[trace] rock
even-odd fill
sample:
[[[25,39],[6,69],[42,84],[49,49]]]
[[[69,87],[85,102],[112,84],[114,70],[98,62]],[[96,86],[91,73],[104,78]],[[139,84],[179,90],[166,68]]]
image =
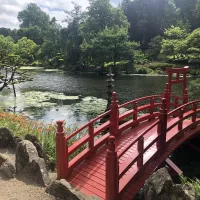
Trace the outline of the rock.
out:
[[[19,143],[18,144],[16,150],[16,162],[15,160],[16,172],[18,173],[22,172],[26,165],[32,161],[34,159],[38,157],[38,155],[37,151],[35,147],[31,142],[27,140],[24,140]]]
[[[1,171],[9,178],[14,178],[15,176],[16,169],[15,168],[14,164],[8,159],[1,165],[0,170]]]
[[[46,192],[60,199],[69,200],[97,200],[100,198],[94,197],[89,197],[83,194],[79,191],[75,190],[66,180],[62,179],[61,180],[57,180],[52,182],[46,189]]]
[[[17,136],[15,136],[13,140],[12,146],[15,148],[17,147],[18,143],[20,143],[22,140],[22,138]]]
[[[9,158],[3,154],[0,153],[0,166]]]
[[[190,185],[184,185],[178,184],[174,186],[174,200],[193,200],[197,199],[195,197],[195,190],[193,186],[194,185],[188,184]]]
[[[173,189],[173,182],[166,168],[162,168],[157,171],[149,178],[145,184],[144,191],[144,196],[145,200],[156,200],[160,199],[160,195],[161,196],[164,198],[161,200],[169,200],[168,195],[168,193],[166,197],[168,198],[163,197],[163,193],[165,194],[169,192]]]
[[[33,143],[34,146],[36,147],[39,157],[43,158],[45,160],[47,167],[53,171],[54,171],[55,167],[55,164],[52,162],[50,160],[48,156],[44,151],[41,144],[37,138],[36,136],[29,134],[28,133],[25,137],[25,140],[28,140]]]
[[[14,178],[16,170],[14,165],[10,160],[8,157],[3,154],[0,153],[0,171],[4,173],[8,178]]]
[[[45,186],[49,184],[50,182],[50,180],[48,172],[46,168],[46,165],[44,159],[38,157],[36,158],[35,158],[30,162],[27,164],[23,171],[26,177],[27,178],[31,180],[40,185]]]
[[[182,185],[174,185],[174,184],[166,168],[162,168],[155,172],[146,182],[144,186],[144,200],[194,200],[195,195],[194,188]]]
[[[4,127],[0,127],[0,148],[4,148],[9,146],[9,144],[13,142],[13,139],[14,137],[11,131],[8,129]]]

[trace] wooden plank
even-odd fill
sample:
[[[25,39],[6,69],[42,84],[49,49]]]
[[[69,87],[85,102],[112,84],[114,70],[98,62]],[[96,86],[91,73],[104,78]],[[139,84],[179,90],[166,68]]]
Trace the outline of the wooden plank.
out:
[[[170,167],[177,175],[181,176],[180,175],[184,173],[180,170],[182,169],[179,169],[171,159],[167,158],[165,161],[165,162],[169,168]]]
[[[96,176],[93,175],[95,174],[90,174],[83,170],[81,171],[75,171],[75,169],[71,177],[70,176],[70,180],[71,180],[76,177],[83,176],[89,179],[91,179],[95,182],[105,187],[105,180],[103,180],[99,178]]]
[[[88,187],[92,187],[91,186],[105,193],[105,183],[104,185],[100,184],[103,182],[100,183],[96,181],[98,180],[94,181],[93,177],[94,178],[93,176],[92,179],[84,176],[81,174],[76,174],[76,175],[74,174],[71,178],[70,182],[74,182],[76,180],[80,180],[86,184],[84,185],[88,185]]]
[[[90,186],[91,185],[86,185],[85,182],[82,181],[78,179],[75,180],[71,181],[73,182],[70,182],[71,185],[75,187],[81,191],[86,189],[86,190],[90,191],[89,192],[94,194],[94,196],[97,196],[103,199],[105,199],[105,193],[95,188]]]

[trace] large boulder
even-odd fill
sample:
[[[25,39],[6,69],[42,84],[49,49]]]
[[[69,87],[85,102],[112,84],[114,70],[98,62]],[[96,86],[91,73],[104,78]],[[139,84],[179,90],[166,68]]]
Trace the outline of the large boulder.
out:
[[[191,186],[178,185],[174,185],[174,184],[166,168],[162,168],[155,172],[146,182],[144,186],[144,200],[195,200],[195,191],[193,187]]]
[[[18,173],[22,172],[24,168],[25,168],[28,163],[29,163],[34,159],[38,157],[38,153],[35,147],[31,142],[27,140],[22,140],[24,141],[19,142],[16,149],[16,159],[15,163],[16,167],[16,172]]]
[[[0,171],[4,173],[8,178],[14,178],[15,176],[16,171],[15,166],[10,160],[11,159],[7,159],[0,167]]]
[[[16,162],[15,160],[16,169],[17,173],[21,175],[29,180],[33,181],[38,184],[44,186],[49,184],[50,182],[49,176],[44,159],[40,158],[38,155],[37,149],[36,148],[33,144],[33,143],[27,140],[24,140],[19,143],[18,144],[16,151]]]
[[[44,159],[38,157],[36,158],[35,158],[30,162],[27,164],[23,171],[26,176],[29,180],[31,180],[40,185],[45,186],[49,184],[50,184],[50,180],[48,172],[46,168],[46,165]]]
[[[44,159],[46,163],[47,167],[53,171],[54,171],[55,167],[55,164],[51,162],[48,156],[43,149],[41,143],[39,141],[36,136],[29,134],[28,133],[25,137],[25,140],[27,140],[31,141],[36,148],[39,156],[40,157]]]
[[[96,197],[90,197],[83,194],[79,191],[75,190],[66,180],[62,179],[61,180],[57,180],[52,182],[46,189],[46,192],[60,199],[65,200],[97,200],[100,198]]]
[[[3,148],[8,147],[12,142],[13,144],[13,139],[14,137],[12,132],[8,129],[4,127],[0,127],[0,148]]]
[[[14,165],[8,157],[3,154],[0,153],[0,171],[9,178],[14,178],[16,170]]]

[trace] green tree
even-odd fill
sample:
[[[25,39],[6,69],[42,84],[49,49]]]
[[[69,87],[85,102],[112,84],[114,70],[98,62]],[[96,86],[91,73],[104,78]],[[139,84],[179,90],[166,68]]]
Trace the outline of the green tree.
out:
[[[191,34],[190,33],[186,40],[187,42],[187,51],[189,55],[189,63],[197,64],[200,65],[200,28],[197,29],[195,29]]]
[[[89,5],[88,11],[85,15],[84,20],[81,24],[80,27],[81,36],[83,37],[83,42],[81,46],[83,54],[82,55],[82,62],[87,61],[90,66],[92,64],[104,66],[104,62],[113,62],[114,66],[116,66],[116,62],[127,48],[129,44],[128,41],[128,32],[129,24],[126,18],[121,9],[113,7],[108,0],[95,0],[90,2],[90,7]],[[121,51],[118,50],[121,48]]]
[[[37,45],[31,40],[25,37],[22,38],[16,43],[15,48],[15,54],[19,56],[23,59],[25,63],[29,63],[33,61],[34,59],[37,48]]]
[[[152,39],[151,40],[149,44],[148,44],[149,46],[148,53],[151,59],[157,59],[160,53],[161,49],[161,44],[163,37],[159,35],[157,36]]]
[[[140,41],[142,49],[148,49],[148,44],[152,38],[153,38],[158,35],[162,36],[166,28],[168,28],[172,25],[176,25],[177,21],[180,17],[180,11],[176,6],[173,0],[133,0],[135,1],[127,0],[123,0],[122,3],[122,8],[129,21],[131,25],[130,30],[129,28],[130,40]]]
[[[164,38],[162,41],[161,46],[161,53],[165,55],[166,55],[167,58],[175,60],[182,59],[187,59],[187,41],[185,40],[187,36],[187,35],[186,31],[181,29],[180,27],[176,27],[172,26],[172,27],[166,30],[164,34],[165,37]]]
[[[33,26],[35,26],[39,27],[43,30],[47,29],[46,28],[49,24],[50,19],[49,15],[48,15],[43,11],[41,9],[38,5],[34,3],[31,3],[27,5],[26,9],[18,13],[18,20],[21,22],[20,27],[23,28],[29,28]]]
[[[65,47],[66,60],[67,66],[74,66],[78,64],[80,59],[81,53],[80,46],[82,42],[82,38],[79,31],[80,23],[82,22],[82,18],[83,14],[80,6],[77,4],[73,2],[74,8],[70,11],[65,11],[66,15],[67,15],[65,20],[63,21],[68,23],[68,26],[65,34],[66,34],[63,38],[66,49]]]

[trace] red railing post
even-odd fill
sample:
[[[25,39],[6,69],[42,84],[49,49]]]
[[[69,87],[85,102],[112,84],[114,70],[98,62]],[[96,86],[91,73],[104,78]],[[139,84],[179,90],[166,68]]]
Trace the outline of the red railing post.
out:
[[[138,120],[138,105],[136,101],[133,102],[133,124],[135,125],[133,127],[137,126],[140,123],[136,121]],[[137,122],[137,123],[136,122]]]
[[[66,179],[68,174],[68,152],[66,139],[65,134],[63,127],[63,121],[57,121],[57,125],[56,140],[56,159],[57,175],[57,179]]]
[[[165,90],[164,91],[164,95],[163,95],[166,100],[166,109],[169,110],[170,110],[170,100],[171,102],[170,96],[169,83],[166,83]]]
[[[161,102],[162,102],[161,108],[160,109],[159,114],[160,124],[159,122],[157,131],[160,137],[157,142],[157,147],[163,149],[160,151],[164,151],[165,149],[166,140],[167,126],[167,115],[166,100],[165,98],[162,98]]]
[[[196,114],[197,106],[195,102],[193,105],[193,110],[194,114],[192,116],[192,122],[195,123],[196,121],[197,115]],[[193,125],[193,128],[196,128],[197,125]]]
[[[113,92],[112,97],[111,109],[110,118],[110,135],[112,135],[116,137],[119,136],[119,111],[118,106],[117,93],[115,92]]]
[[[183,120],[180,119],[184,118],[183,117],[184,109],[181,109],[179,112],[179,120],[181,120],[180,122],[178,124],[178,130],[181,131],[183,127]]]
[[[94,127],[92,122],[90,125],[89,123],[89,137],[90,135],[89,142],[89,147],[91,154],[93,152],[94,144]]]
[[[106,200],[118,200],[119,182],[119,164],[116,150],[115,145],[115,137],[113,136],[109,136],[108,141],[108,145],[106,157]]]
[[[144,149],[144,137],[141,137],[138,142],[138,153],[140,154],[138,158],[137,163],[138,168],[141,168],[143,165],[143,155],[144,151],[143,153]]]
[[[155,100],[156,99],[152,98],[150,100],[150,113],[151,117],[150,115],[150,120],[154,119],[153,118],[154,108],[154,104]]]

